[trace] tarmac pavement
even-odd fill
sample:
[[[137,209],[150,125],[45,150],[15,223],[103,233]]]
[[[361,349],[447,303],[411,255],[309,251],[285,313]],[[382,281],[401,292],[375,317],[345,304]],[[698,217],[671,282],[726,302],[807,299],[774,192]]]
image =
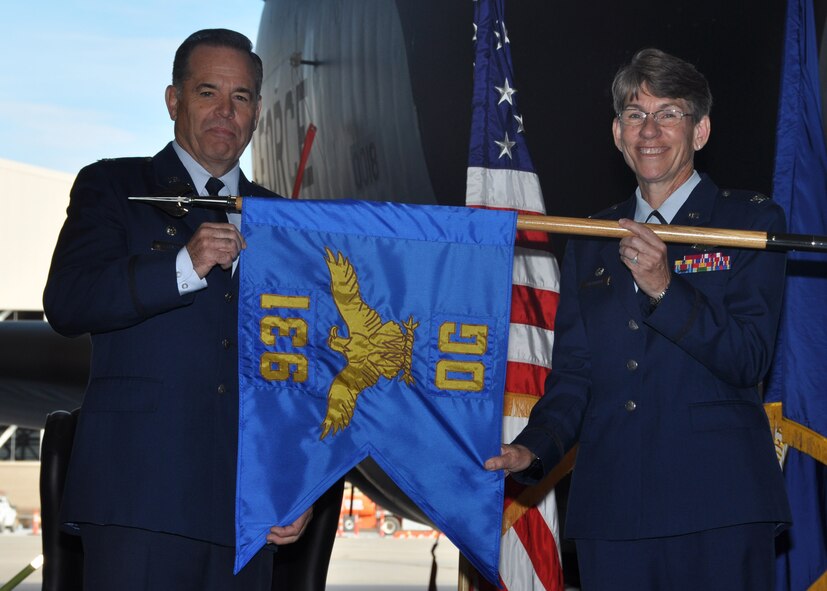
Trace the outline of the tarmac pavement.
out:
[[[437,591],[456,591],[458,586],[458,550],[444,535],[437,538],[401,538],[379,537],[375,532],[363,531],[357,536],[338,537],[335,542],[328,575],[327,591],[427,591],[431,570],[432,559],[431,550],[436,542],[437,578]],[[0,586],[12,578],[41,552],[41,536],[32,535],[30,529],[18,532],[0,534]],[[41,571],[34,572],[16,587],[14,591],[40,591],[42,583]]]

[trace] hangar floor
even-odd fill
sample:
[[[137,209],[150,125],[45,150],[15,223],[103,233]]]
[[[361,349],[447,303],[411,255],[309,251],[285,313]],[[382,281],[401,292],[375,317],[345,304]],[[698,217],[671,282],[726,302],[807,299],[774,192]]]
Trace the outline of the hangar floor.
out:
[[[340,537],[336,539],[328,577],[327,591],[367,591],[371,589],[386,591],[420,591],[427,588],[431,569],[431,550],[436,540],[428,538],[413,538],[409,539],[381,538],[374,532],[361,532],[358,537]],[[40,537],[32,535],[30,531],[0,534],[0,585],[9,580],[41,552]],[[458,566],[458,550],[445,536],[439,538],[436,554],[438,568],[437,575],[437,584],[439,591],[457,590]],[[42,581],[40,571],[36,571],[18,586],[14,591],[40,591]]]

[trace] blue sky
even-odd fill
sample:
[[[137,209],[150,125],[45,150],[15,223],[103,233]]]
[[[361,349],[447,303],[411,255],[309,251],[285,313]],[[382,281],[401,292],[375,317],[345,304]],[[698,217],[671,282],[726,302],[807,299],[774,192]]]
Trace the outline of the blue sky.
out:
[[[0,102],[0,158],[71,173],[100,158],[153,155],[172,138],[173,129],[164,104],[164,90],[170,82],[172,62],[176,48],[191,33],[201,28],[226,27],[242,32],[255,43],[264,0],[45,0],[6,0],[2,8]],[[242,158],[242,167],[250,174],[249,149]]]

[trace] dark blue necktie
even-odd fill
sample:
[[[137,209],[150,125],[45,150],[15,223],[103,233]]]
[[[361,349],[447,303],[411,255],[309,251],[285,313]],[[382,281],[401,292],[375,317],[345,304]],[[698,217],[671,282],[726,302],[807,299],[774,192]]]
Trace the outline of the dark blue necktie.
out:
[[[645,223],[649,223],[654,218],[658,221],[653,221],[653,223],[659,223],[663,225],[668,225],[668,223],[665,219],[657,210],[653,210],[648,216]]]
[[[225,185],[219,178],[212,177],[205,183],[205,188],[210,196],[218,196],[219,192]],[[214,222],[223,223],[227,221],[227,218],[225,213],[219,209],[210,209],[207,214],[207,219]]]
[[[218,196],[221,189],[225,186],[223,182],[219,179],[211,176],[205,185],[205,188],[210,196]]]

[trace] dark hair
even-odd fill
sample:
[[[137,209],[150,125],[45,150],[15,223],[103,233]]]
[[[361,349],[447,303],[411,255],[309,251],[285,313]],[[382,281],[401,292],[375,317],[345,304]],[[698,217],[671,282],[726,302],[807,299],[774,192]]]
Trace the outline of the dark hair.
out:
[[[616,113],[621,112],[629,98],[636,98],[645,84],[649,94],[662,98],[684,99],[688,102],[697,121],[709,114],[712,104],[712,97],[707,80],[692,64],[657,49],[641,49],[635,54],[630,63],[620,69],[615,76],[612,86],[613,105]]]
[[[180,46],[176,52],[173,64],[172,77],[172,84],[180,91],[184,82],[189,76],[189,60],[192,53],[195,48],[202,45],[213,47],[225,47],[235,49],[245,53],[249,56],[253,66],[256,98],[260,95],[263,77],[263,68],[261,58],[252,51],[252,42],[243,34],[227,29],[204,29],[191,34]]]

